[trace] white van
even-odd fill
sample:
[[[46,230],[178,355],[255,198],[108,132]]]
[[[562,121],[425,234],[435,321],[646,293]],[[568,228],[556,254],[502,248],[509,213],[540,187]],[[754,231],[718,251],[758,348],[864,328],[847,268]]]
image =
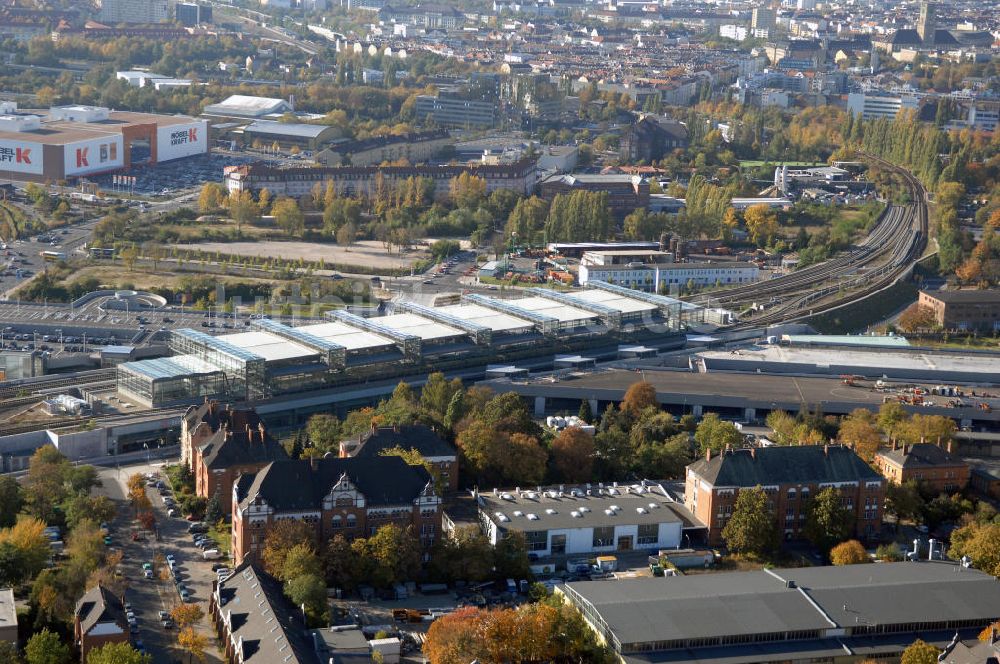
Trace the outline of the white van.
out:
[[[222,557],[220,553],[217,549],[208,549],[203,552],[202,557],[206,560],[214,560],[218,559]]]

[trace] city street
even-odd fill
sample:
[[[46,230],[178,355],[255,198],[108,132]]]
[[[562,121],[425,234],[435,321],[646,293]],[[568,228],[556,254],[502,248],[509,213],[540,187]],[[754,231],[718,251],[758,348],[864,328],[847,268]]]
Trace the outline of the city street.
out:
[[[118,502],[119,513],[111,529],[113,546],[123,550],[122,571],[130,585],[125,595],[137,616],[139,631],[134,636],[152,656],[157,664],[187,663],[189,657],[176,644],[177,628],[164,629],[158,617],[158,611],[170,611],[181,602],[173,581],[159,579],[159,570],[154,569],[154,579],[144,579],[142,563],[155,563],[157,555],[173,554],[178,560],[182,581],[190,590],[193,603],[197,603],[207,615],[197,628],[208,637],[205,662],[216,664],[222,661],[215,643],[215,636],[207,617],[214,573],[211,562],[202,561],[201,550],[195,547],[187,530],[189,522],[182,519],[168,517],[161,496],[155,488],[146,487],[156,517],[160,540],[140,529],[140,541],[132,541],[130,535],[133,529],[132,509],[126,501],[128,476],[137,473],[159,472],[162,479],[163,462],[144,463],[117,468],[102,469],[99,474],[104,486],[97,490]]]

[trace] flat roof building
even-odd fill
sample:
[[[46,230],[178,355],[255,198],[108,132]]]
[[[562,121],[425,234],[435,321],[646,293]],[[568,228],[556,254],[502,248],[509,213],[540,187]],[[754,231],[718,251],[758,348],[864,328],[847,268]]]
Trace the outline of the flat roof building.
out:
[[[0,641],[6,641],[12,643],[17,644],[18,640],[18,623],[16,607],[12,588],[0,589]]]
[[[501,489],[474,493],[486,534],[494,546],[510,532],[524,533],[529,553],[540,556],[585,555],[644,549],[676,548],[681,545],[684,526],[701,528],[690,519],[683,516],[687,511],[672,499],[666,490],[656,482],[643,482],[631,485],[603,484],[593,486]]]
[[[245,144],[252,144],[257,141],[264,145],[270,145],[276,141],[281,147],[290,147],[294,146],[311,150],[317,150],[340,136],[341,132],[337,127],[323,125],[299,123],[290,123],[267,120],[256,120],[242,129]]]
[[[205,153],[208,149],[208,122],[184,116],[111,111],[106,108],[83,106],[51,107],[48,111],[25,112],[0,116],[0,178],[21,181],[55,181],[126,170],[141,164],[154,164]]]
[[[555,590],[579,609],[594,632],[628,664],[680,662],[722,662],[734,664],[796,661],[817,662],[849,657],[856,660],[898,657],[917,637],[944,647],[957,632],[970,637],[1000,617],[1000,586],[992,575],[951,562],[930,561],[798,568],[675,577],[568,583]]]

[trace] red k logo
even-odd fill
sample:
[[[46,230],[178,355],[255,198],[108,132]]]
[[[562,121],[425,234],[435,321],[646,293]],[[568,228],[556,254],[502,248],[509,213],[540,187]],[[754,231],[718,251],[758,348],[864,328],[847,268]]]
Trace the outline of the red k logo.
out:
[[[31,148],[22,148],[18,147],[20,148],[16,148],[16,162],[19,163],[31,164],[32,163],[30,158]]]
[[[83,167],[89,167],[87,156],[89,148],[85,148],[81,149],[77,148],[76,151],[76,165],[78,168]]]
[[[189,142],[194,143],[192,142],[197,142],[197,128],[189,128],[188,136]]]

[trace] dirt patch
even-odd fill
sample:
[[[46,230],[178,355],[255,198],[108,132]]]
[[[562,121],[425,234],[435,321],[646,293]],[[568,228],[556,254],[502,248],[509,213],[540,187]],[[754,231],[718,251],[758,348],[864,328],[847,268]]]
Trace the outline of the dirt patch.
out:
[[[200,276],[193,273],[176,273],[168,271],[172,264],[164,262],[159,265],[163,268],[154,271],[137,267],[131,272],[122,266],[105,265],[84,267],[76,271],[67,279],[67,283],[73,283],[82,279],[93,277],[97,279],[101,285],[117,288],[126,283],[136,290],[153,290],[159,288],[180,290],[183,279]],[[241,283],[262,283],[273,284],[275,280],[259,279],[249,277],[233,276],[207,275],[225,285]]]
[[[408,268],[419,260],[427,258],[429,254],[426,250],[411,250],[400,255],[394,248],[392,254],[387,253],[382,243],[374,241],[362,241],[348,247],[330,244],[322,244],[299,241],[263,241],[261,242],[238,242],[228,243],[210,242],[193,245],[173,245],[178,249],[201,252],[264,258],[274,258],[295,261],[301,259],[307,262],[323,261],[332,265],[355,265],[359,267],[372,267],[382,269],[395,269]]]

